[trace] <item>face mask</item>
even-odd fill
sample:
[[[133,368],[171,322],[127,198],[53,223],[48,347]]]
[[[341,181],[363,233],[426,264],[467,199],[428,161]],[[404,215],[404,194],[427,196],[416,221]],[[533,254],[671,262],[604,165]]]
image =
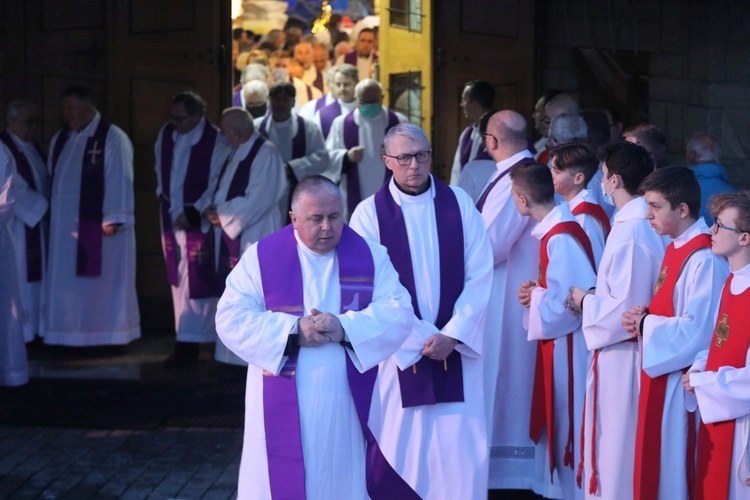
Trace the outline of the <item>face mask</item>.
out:
[[[246,106],[246,110],[251,114],[253,118],[261,117],[266,115],[268,107],[267,103],[263,103],[263,104],[255,106]]]
[[[614,174],[610,179],[603,183],[600,183],[601,191],[603,199],[606,203],[610,205],[615,206],[614,202],[612,198],[612,193],[614,192],[614,188],[611,193],[606,193],[606,188],[607,184],[614,179]]]
[[[363,104],[359,106],[359,110],[361,115],[366,118],[373,118],[377,116],[381,113],[381,104]]]
[[[282,68],[275,68],[271,71],[273,72],[274,81],[278,82],[279,81],[287,81],[289,78],[289,73],[288,69]]]

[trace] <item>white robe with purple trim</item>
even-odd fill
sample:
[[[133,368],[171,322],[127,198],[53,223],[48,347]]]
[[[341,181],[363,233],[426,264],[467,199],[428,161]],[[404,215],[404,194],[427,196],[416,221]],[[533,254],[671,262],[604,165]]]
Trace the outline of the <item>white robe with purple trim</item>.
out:
[[[435,187],[417,197],[401,193],[391,179],[388,190],[404,214],[419,308],[424,320],[413,316],[410,335],[396,354],[381,363],[376,398],[371,409],[372,428],[385,456],[397,471],[423,499],[487,498],[488,459],[482,364],[484,322],[491,283],[491,256],[483,223],[470,198],[458,188],[451,188],[456,196],[461,211],[464,239],[464,288],[455,305],[453,316],[443,329],[442,333],[461,342],[455,348],[462,355],[464,402],[402,408],[398,369],[407,369],[421,359],[425,341],[439,330],[434,326],[440,303],[440,263],[434,201]],[[351,225],[360,235],[375,241],[380,241],[378,220],[373,196],[360,203],[353,215]]]
[[[312,308],[336,314],[353,346],[353,350],[331,342],[315,348],[300,348],[296,370],[296,379],[307,499],[366,499],[365,464],[365,441],[348,385],[345,356],[349,355],[360,372],[372,368],[395,352],[407,336],[412,315],[411,303],[407,290],[401,286],[384,247],[368,241],[374,262],[374,290],[371,305],[360,311],[350,311],[340,315],[340,287],[338,279],[338,259],[335,251],[320,255],[308,249],[297,238],[304,290],[304,314],[309,314]],[[226,346],[248,363],[244,443],[239,478],[239,499],[271,499],[266,449],[263,404],[263,370],[278,374],[286,361],[284,353],[289,333],[296,333],[297,315],[266,311],[256,245],[252,245],[244,254],[227,279],[227,287],[218,305],[217,332]]]
[[[78,219],[82,164],[88,138],[94,135],[101,117],[98,112],[92,122],[79,132],[72,131],[61,153],[54,171],[50,205],[51,215],[46,290],[45,343],[78,346],[125,344],[140,337],[140,320],[135,285],[135,237],[133,199],[133,147],[127,135],[113,124],[107,133],[104,160],[104,173],[105,181],[102,225],[121,224],[115,236],[102,236],[102,264],[101,275],[97,277],[76,276]],[[59,135],[58,131],[50,145],[50,152],[54,151]],[[52,170],[52,152],[48,167]]]

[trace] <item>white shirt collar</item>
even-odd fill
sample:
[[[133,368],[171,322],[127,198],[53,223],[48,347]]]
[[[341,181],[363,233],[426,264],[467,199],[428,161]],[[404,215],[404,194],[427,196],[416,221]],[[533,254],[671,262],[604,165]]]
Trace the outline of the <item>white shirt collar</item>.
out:
[[[533,158],[533,155],[526,149],[506,159],[496,163],[496,167],[499,172],[502,172],[514,165],[519,161],[524,158]]]
[[[744,292],[750,285],[750,264],[737,271],[732,273],[733,275],[733,279],[731,285],[730,290],[733,295],[738,295]]]
[[[576,221],[567,204],[556,205],[532,230],[531,235],[540,240],[558,223],[566,221]]]
[[[396,185],[393,176],[389,182],[389,191],[397,205],[401,206],[402,202],[409,203],[422,203],[428,200],[432,200],[435,195],[435,181],[432,175],[430,173],[430,186],[428,190],[418,195],[409,195],[402,192]]]
[[[708,234],[709,232],[708,228],[705,223],[703,218],[699,217],[697,221],[678,237],[672,240],[675,246],[675,248],[679,248],[687,243],[691,240],[696,236],[700,234]]]
[[[614,216],[614,222],[622,222],[637,219],[645,219],[645,214],[647,207],[647,205],[643,197],[639,196],[625,204]]]

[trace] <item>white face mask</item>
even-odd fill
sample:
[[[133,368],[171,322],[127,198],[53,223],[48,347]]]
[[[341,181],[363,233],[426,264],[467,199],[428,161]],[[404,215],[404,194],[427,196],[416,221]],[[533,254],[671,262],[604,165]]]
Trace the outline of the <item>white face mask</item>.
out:
[[[606,182],[600,184],[603,201],[610,205],[615,206],[615,204],[612,198],[612,194],[615,190],[614,188],[611,193],[607,193],[606,188],[607,184],[615,178],[614,174],[613,176],[609,178]]]

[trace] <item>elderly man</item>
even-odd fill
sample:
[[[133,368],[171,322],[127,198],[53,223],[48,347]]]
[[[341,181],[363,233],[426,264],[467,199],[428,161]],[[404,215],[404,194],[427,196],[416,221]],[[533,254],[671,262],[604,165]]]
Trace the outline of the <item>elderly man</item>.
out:
[[[211,203],[203,212],[203,217],[214,227],[215,249],[217,257],[217,288],[220,295],[223,290],[226,277],[235,266],[244,250],[259,239],[279,229],[282,225],[278,207],[287,189],[283,161],[276,147],[255,131],[251,117],[243,108],[228,108],[222,114],[220,125],[221,132],[231,149],[229,155],[215,156],[213,170],[218,176],[213,178],[209,191],[212,197]],[[241,361],[224,348],[223,344],[217,343],[215,356],[217,360],[237,364]]]
[[[20,317],[26,342],[31,341],[43,332],[40,328],[41,303],[45,270],[45,258],[47,227],[47,222],[44,217],[48,210],[49,177],[43,155],[36,140],[38,132],[39,108],[35,103],[23,100],[14,100],[9,103],[6,115],[7,129],[0,133],[0,139],[13,159],[16,167],[14,178],[15,203],[13,207],[13,217],[9,225],[16,247],[16,253],[21,295],[21,313]]]
[[[527,341],[523,323],[524,307],[517,301],[516,290],[525,281],[536,278],[539,271],[539,241],[530,234],[535,223],[530,216],[521,216],[515,206],[511,192],[511,181],[508,174],[513,165],[534,161],[528,148],[526,118],[513,111],[505,110],[496,113],[490,118],[485,136],[488,152],[497,163],[497,168],[477,203],[486,227],[493,254],[494,271],[490,302],[495,306],[488,308],[484,352],[485,400],[490,440],[490,488],[531,489],[534,476],[534,444],[529,435],[529,421],[536,354],[536,345]]]
[[[207,228],[201,228],[201,213],[211,201],[211,194],[208,189],[213,159],[225,149],[217,145],[218,132],[205,115],[205,103],[199,95],[191,91],[184,91],[173,96],[171,103],[171,120],[160,130],[155,146],[157,188],[156,193],[160,200],[161,214],[162,242],[167,271],[167,278],[171,286],[175,322],[176,342],[174,351],[165,361],[166,366],[175,367],[197,362],[201,343],[212,343],[216,340],[214,321],[216,303],[214,266],[210,254],[214,242]]]
[[[460,174],[468,162],[478,158],[488,158],[482,135],[479,130],[479,121],[482,116],[492,109],[496,93],[494,87],[487,81],[477,80],[466,83],[462,95],[460,105],[466,118],[472,122],[461,134],[455,154],[451,174],[450,185],[458,185]]]
[[[351,227],[365,237],[383,244],[411,297],[414,313],[410,335],[397,353],[381,364],[377,396],[380,404],[373,405],[371,420],[384,455],[422,498],[486,498],[488,463],[482,363],[485,312],[490,293],[492,269],[490,248],[482,220],[470,197],[460,189],[447,186],[430,175],[430,145],[425,133],[414,124],[398,124],[385,135],[384,163],[394,176],[378,192],[361,203],[352,216]]]
[[[265,116],[268,111],[268,99],[269,91],[267,83],[259,80],[253,80],[243,85],[242,92],[244,99],[244,108],[250,113],[253,118],[257,118]]]
[[[358,73],[354,66],[347,64],[343,64],[333,68],[333,73],[331,79],[331,88],[337,97],[334,101],[319,109],[316,113],[314,117],[323,135],[324,139],[327,139],[334,120],[341,115],[346,115],[357,107],[357,101],[355,97],[355,88],[358,82]]]
[[[542,122],[542,128],[548,128],[556,117],[563,115],[580,115],[580,108],[577,100],[569,94],[558,94],[550,99],[545,106],[544,115]],[[546,143],[544,151],[537,151],[537,156],[536,158],[538,162],[547,164],[549,161],[549,150],[552,146]]]
[[[275,82],[269,91],[271,110],[271,114],[254,120],[254,125],[259,134],[273,143],[281,155],[285,170],[286,178],[290,187],[287,193],[283,196],[280,204],[282,221],[288,222],[288,215],[291,204],[290,195],[298,181],[307,176],[322,173],[328,166],[329,158],[322,135],[314,122],[303,118],[292,111],[295,100],[295,87],[289,82]]]
[[[345,221],[360,201],[376,192],[386,180],[386,169],[382,159],[381,148],[386,132],[398,123],[407,121],[406,117],[389,109],[382,105],[382,87],[377,81],[370,79],[359,81],[355,88],[355,94],[358,105],[354,111],[344,116],[340,116],[333,121],[326,143],[331,159],[329,168],[325,175],[341,185],[345,200]]]
[[[686,146],[686,162],[689,167],[696,175],[700,186],[701,198],[700,214],[709,227],[714,223],[709,210],[709,198],[716,194],[724,192],[735,192],[736,190],[728,181],[726,169],[719,164],[721,159],[721,146],[717,139],[705,132],[698,132],[689,139]]]
[[[355,50],[344,55],[339,56],[336,61],[336,66],[344,63],[353,65],[357,68],[359,76],[359,81],[374,77],[374,65],[378,60],[378,56],[375,50],[375,33],[373,29],[369,28],[364,28],[359,32],[356,44]]]
[[[319,70],[315,64],[313,64],[314,52],[313,45],[308,42],[300,42],[295,47],[293,57],[301,64],[304,71],[302,78],[305,84],[317,89],[323,94],[326,93],[324,78],[324,71]]]
[[[140,321],[135,288],[135,244],[133,202],[133,147],[126,134],[101,115],[92,102],[90,89],[82,86],[72,86],[63,93],[62,108],[65,125],[52,139],[49,167],[53,180],[51,191],[51,214],[48,271],[46,286],[46,328],[44,337],[45,343],[78,346],[125,344],[140,337]]]
[[[418,498],[416,494],[393,470],[383,456],[367,424],[379,363],[395,353],[408,334],[412,313],[409,297],[391,264],[385,248],[360,237],[343,223],[343,200],[336,184],[321,176],[313,176],[299,183],[293,195],[292,224],[251,246],[229,277],[217,313],[217,331],[227,346],[248,363],[245,432],[239,484],[239,498],[385,498],[386,494],[399,498]]]

